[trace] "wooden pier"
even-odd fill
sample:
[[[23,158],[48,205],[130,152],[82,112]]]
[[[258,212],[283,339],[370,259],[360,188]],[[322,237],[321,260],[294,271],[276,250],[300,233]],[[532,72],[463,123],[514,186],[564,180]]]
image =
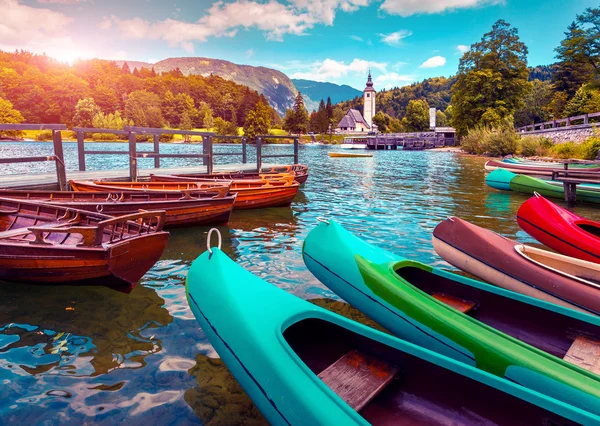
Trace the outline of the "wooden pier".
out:
[[[455,130],[451,128],[440,128],[435,131],[425,132],[399,133],[382,134],[367,136],[348,137],[344,139],[344,144],[354,144],[365,145],[368,150],[395,150],[401,147],[405,150],[420,150],[438,148],[448,146],[454,146],[456,143],[455,134]]]
[[[68,180],[113,180],[128,181],[149,180],[150,174],[209,173],[221,171],[226,172],[242,170],[261,170],[282,164],[263,163],[264,159],[289,158],[295,164],[299,163],[298,154],[299,141],[297,136],[276,136],[266,135],[257,137],[256,143],[257,163],[247,163],[247,141],[245,137],[229,136],[221,136],[213,133],[155,128],[127,127],[123,130],[88,128],[73,128],[77,136],[78,160],[78,171],[66,171],[61,131],[67,128],[62,124],[0,124],[0,130],[52,130],[54,154],[50,156],[36,157],[0,158],[0,164],[53,161],[56,166],[56,173],[48,173],[0,175],[0,188],[9,189],[68,190]],[[202,153],[171,154],[161,153],[159,140],[160,134],[178,134],[202,137]],[[85,133],[105,133],[126,136],[129,149],[125,151],[104,150],[102,151],[86,150],[84,137]],[[129,157],[129,169],[86,171],[86,155],[124,155]],[[275,139],[293,139],[293,152],[284,154],[270,155],[261,154],[264,138]],[[213,142],[218,139],[240,140],[240,151],[233,153],[213,153]],[[161,168],[161,158],[191,158],[199,160],[199,165],[191,167]],[[153,138],[153,151],[137,151],[137,135],[147,135]],[[216,165],[215,158],[221,156],[240,156],[241,163]],[[154,169],[139,169],[137,160],[141,158],[154,158]]]

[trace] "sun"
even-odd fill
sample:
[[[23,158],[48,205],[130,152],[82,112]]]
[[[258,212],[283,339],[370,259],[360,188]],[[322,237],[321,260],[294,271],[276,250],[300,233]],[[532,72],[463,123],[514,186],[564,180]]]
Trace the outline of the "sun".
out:
[[[50,56],[59,61],[71,65],[78,60],[83,59],[89,55],[84,55],[81,51],[70,49],[66,49],[62,50],[58,50],[53,52]]]

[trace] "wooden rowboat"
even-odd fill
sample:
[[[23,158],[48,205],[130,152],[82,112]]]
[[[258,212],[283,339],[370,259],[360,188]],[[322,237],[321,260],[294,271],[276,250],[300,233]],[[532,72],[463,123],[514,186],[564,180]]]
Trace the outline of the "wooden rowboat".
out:
[[[514,241],[455,217],[452,217],[438,224],[433,233],[433,243],[435,251],[447,262],[473,275],[498,286],[570,308],[600,316],[600,265],[523,245]]]
[[[292,175],[288,175],[284,178],[280,179],[246,179],[230,181],[230,193],[238,195],[234,205],[234,209],[251,209],[269,207],[276,207],[289,206],[297,194],[299,189],[300,185]],[[199,183],[204,182],[212,182],[203,178],[193,178],[171,175],[151,175],[152,184],[172,184],[190,185],[195,182]]]
[[[187,276],[186,291],[189,305],[202,329],[221,358],[244,389],[272,425],[298,426],[303,425],[417,425],[450,424],[471,425],[492,424],[501,425],[554,423],[558,424],[591,423],[600,421],[600,417],[593,412],[595,406],[585,410],[536,392],[520,385],[355,322],[312,304],[269,284],[240,267],[216,247],[195,260]],[[593,398],[584,395],[589,405]]]
[[[600,223],[589,220],[579,216],[551,202],[538,194],[537,194],[522,204],[517,213],[517,221],[520,227],[531,236],[547,246],[565,255],[600,264]]]
[[[66,283],[132,286],[152,267],[162,254],[166,246],[169,233],[162,231],[165,211],[141,212],[116,218],[111,216],[37,202],[0,198],[0,280],[60,284]]]
[[[0,197],[31,200],[54,204],[75,209],[102,213],[114,216],[118,216],[136,213],[142,210],[165,210],[164,227],[195,226],[218,224],[223,224],[228,222],[234,205],[235,195],[224,196],[218,193],[194,192],[177,193],[169,192],[89,192],[55,191],[0,190]]]
[[[73,191],[88,192],[142,192],[155,191],[176,193],[182,195],[202,192],[216,196],[226,196],[229,192],[231,181],[216,181],[177,183],[130,182],[112,181],[84,181],[72,180],[68,182]]]
[[[260,172],[256,171],[241,170],[230,172],[216,172],[212,174],[175,174],[176,176],[180,176],[198,178],[214,178],[230,180],[249,179],[275,179],[286,178],[284,175],[293,174],[295,180],[302,185],[308,180],[308,166],[300,164],[292,164],[294,165],[275,166],[263,168]]]
[[[373,154],[359,153],[353,153],[347,152],[349,153],[343,152],[329,152],[329,156],[333,158],[340,158],[344,157],[351,158],[364,158],[373,157]]]

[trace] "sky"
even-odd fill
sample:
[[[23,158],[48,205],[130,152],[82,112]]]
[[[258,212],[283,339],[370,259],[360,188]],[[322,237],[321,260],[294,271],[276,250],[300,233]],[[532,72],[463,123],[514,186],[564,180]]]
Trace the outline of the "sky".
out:
[[[349,85],[361,90],[365,87],[367,71],[371,69],[376,89],[402,86],[434,76],[450,76],[456,73],[460,56],[501,18],[516,27],[529,49],[528,61],[531,66],[554,63],[554,49],[561,41],[567,26],[587,7],[599,7],[598,0],[296,0],[224,0],[216,2],[195,0],[0,0],[0,50],[23,49],[47,54],[65,62],[93,58],[154,62],[171,57],[197,56],[227,60],[236,63],[279,69],[292,78],[301,78]]]

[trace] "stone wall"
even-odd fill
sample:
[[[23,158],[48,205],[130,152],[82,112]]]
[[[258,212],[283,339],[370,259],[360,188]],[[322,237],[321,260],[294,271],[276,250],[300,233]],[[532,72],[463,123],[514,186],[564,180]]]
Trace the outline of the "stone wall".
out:
[[[552,128],[523,132],[519,132],[519,135],[524,136],[528,135],[545,137],[554,141],[554,143],[573,142],[582,142],[596,133],[600,133],[600,123],[595,123],[591,124],[586,124],[567,126],[569,127]]]

